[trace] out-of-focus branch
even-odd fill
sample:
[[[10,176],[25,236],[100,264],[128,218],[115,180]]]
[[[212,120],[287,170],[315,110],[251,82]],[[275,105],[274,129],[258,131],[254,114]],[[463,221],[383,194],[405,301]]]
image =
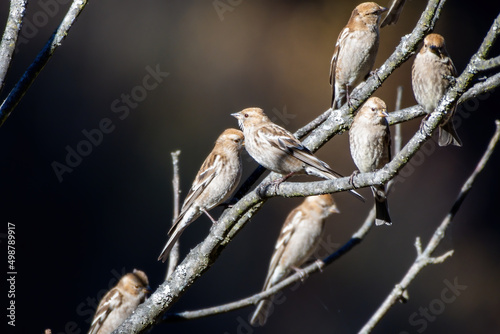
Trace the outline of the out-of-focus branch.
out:
[[[9,94],[0,107],[0,127],[5,122],[8,117],[15,108],[24,95],[51,57],[57,48],[63,41],[67,35],[71,27],[87,3],[87,0],[74,0],[67,13],[59,26],[39,53],[33,62],[28,68]]]
[[[179,165],[179,156],[182,151],[178,150],[171,153],[173,169],[173,178],[172,182],[173,190],[174,208],[173,212],[172,225],[174,224],[179,214],[180,202],[180,188]],[[179,241],[177,241],[172,248],[169,254],[169,260],[167,272],[166,277],[167,278],[171,275],[177,265],[179,261]]]
[[[396,124],[395,123],[394,148],[394,155],[398,154],[401,150],[402,146],[402,135],[401,124],[400,123]],[[398,85],[397,92],[395,108],[395,111],[399,111],[401,108],[401,104],[403,91],[403,87]]]
[[[452,250],[438,257],[431,257],[433,253],[445,235],[446,230],[472,187],[478,175],[482,171],[489,160],[500,138],[500,121],[496,120],[496,130],[485,152],[472,173],[463,185],[457,198],[451,209],[434,233],[425,249],[422,252],[421,239],[417,237],[415,244],[417,252],[417,258],[404,277],[394,288],[374,314],[359,332],[363,334],[370,333],[373,328],[394,304],[399,300],[406,297],[408,287],[422,269],[427,265],[441,263],[447,258],[453,254]]]
[[[3,90],[4,83],[15,49],[18,37],[20,31],[22,26],[22,21],[26,10],[27,0],[11,0],[10,5],[9,14],[7,20],[6,25],[0,46],[0,92]]]

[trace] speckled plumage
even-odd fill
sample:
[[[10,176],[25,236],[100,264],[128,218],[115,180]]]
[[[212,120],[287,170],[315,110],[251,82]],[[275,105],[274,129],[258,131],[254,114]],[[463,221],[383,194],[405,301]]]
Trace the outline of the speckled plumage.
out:
[[[297,207],[290,212],[285,221],[276,244],[274,252],[269,265],[268,272],[263,289],[265,291],[281,281],[294,269],[298,268],[313,255],[317,248],[324,231],[325,219],[333,213],[339,212],[331,195],[327,194],[326,195],[312,196],[308,197]],[[252,325],[258,324],[262,326],[266,323],[269,313],[271,300],[262,300],[258,305],[250,321]]]
[[[389,126],[385,117],[387,116],[385,102],[377,97],[372,97],[368,99],[355,116],[349,132],[349,136],[350,150],[353,160],[360,172],[372,172],[381,168],[390,161],[391,157],[390,148],[390,133]],[[371,187],[374,194],[376,209],[376,225],[391,224],[391,219],[388,211],[387,198],[384,185],[376,185]]]
[[[234,191],[240,181],[242,170],[241,153],[243,146],[244,137],[242,131],[235,129],[227,129],[220,135],[215,144],[214,148],[202,165],[183,204],[181,211],[174,225],[169,232],[169,238],[158,259],[164,262],[167,258],[169,252],[186,227],[199,217],[202,213],[208,211],[227,200]]]
[[[335,47],[330,66],[330,84],[332,88],[332,99],[331,104],[333,108],[337,109],[347,102],[350,92],[364,80],[369,74],[373,67],[379,47],[379,24],[381,14],[387,10],[373,2],[367,2],[359,5],[354,9],[348,22],[339,35]]]
[[[447,52],[444,38],[438,34],[428,34],[424,40],[424,44],[420,51],[415,58],[412,69],[412,86],[414,94],[416,100],[425,110],[429,114],[434,111],[450,84],[450,77],[456,77],[457,73],[452,61]],[[456,146],[461,146],[462,144],[454,127],[452,120],[456,107],[455,105],[445,118],[439,128],[439,146],[446,146],[452,144]]]
[[[119,281],[116,286],[106,293],[99,303],[88,333],[91,334],[107,334],[113,332],[126,319],[131,315],[138,305],[144,302],[149,292],[150,292],[148,278],[144,272],[140,270],[134,269],[134,271],[123,276]]]

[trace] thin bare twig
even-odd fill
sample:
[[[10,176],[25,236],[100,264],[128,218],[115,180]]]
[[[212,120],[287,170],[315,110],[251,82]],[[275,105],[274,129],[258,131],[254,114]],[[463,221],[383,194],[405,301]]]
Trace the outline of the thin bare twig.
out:
[[[17,42],[18,37],[22,26],[22,21],[26,10],[27,0],[11,0],[10,5],[9,14],[0,46],[0,93],[4,86],[5,79],[13,57]]]
[[[28,68],[9,94],[0,107],[0,127],[4,123],[14,109],[47,63],[57,48],[64,40],[73,24],[87,3],[87,0],[74,0],[67,13],[59,26],[39,53],[33,62]]]
[[[500,120],[495,121],[496,130],[485,152],[472,173],[463,185],[457,198],[451,209],[434,233],[424,251],[422,249],[420,238],[417,237],[415,245],[417,252],[417,258],[404,277],[394,288],[374,314],[359,332],[362,334],[370,333],[374,327],[395,303],[405,297],[408,287],[422,269],[429,264],[441,263],[453,254],[453,250],[449,251],[438,257],[431,257],[433,253],[445,235],[446,230],[472,187],[474,182],[489,160],[500,138]]]
[[[178,150],[171,153],[173,169],[173,178],[172,182],[173,190],[174,208],[173,212],[172,225],[173,226],[179,214],[180,206],[180,187],[179,164],[179,156],[182,151]],[[167,272],[166,279],[171,275],[177,265],[179,261],[179,241],[177,241],[172,248],[169,254],[169,260]]]
[[[402,139],[401,124],[399,123],[395,125],[394,146],[395,155],[399,153],[401,151],[402,145]],[[395,107],[395,111],[399,111],[401,107],[401,102],[402,98],[403,88],[402,86],[398,86],[397,91],[396,103]]]

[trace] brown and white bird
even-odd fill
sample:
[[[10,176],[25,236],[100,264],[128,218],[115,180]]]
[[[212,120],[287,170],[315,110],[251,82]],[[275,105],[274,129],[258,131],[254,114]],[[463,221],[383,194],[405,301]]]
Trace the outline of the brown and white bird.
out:
[[[303,174],[312,175],[326,179],[335,179],[342,176],[330,168],[330,166],[313,155],[311,151],[304,146],[294,135],[282,127],[272,122],[260,108],[248,108],[236,113],[230,114],[238,119],[239,125],[243,132],[245,137],[245,148],[252,158],[265,168],[277,173],[284,175],[284,179],[294,174]],[[364,198],[352,190],[351,192],[362,200]]]
[[[445,46],[445,40],[441,35],[433,33],[426,36],[424,40],[424,44],[414,61],[412,69],[412,86],[414,95],[416,100],[425,110],[429,114],[434,111],[446,91],[450,85],[450,80],[457,75],[453,62],[449,56]],[[455,105],[440,125],[439,132],[439,138],[438,142],[440,146],[446,146],[452,144],[460,147],[462,143],[456,132],[452,120],[457,106]]]
[[[354,9],[348,22],[339,35],[335,47],[331,62],[330,71],[330,84],[332,88],[332,99],[331,104],[332,108],[337,109],[349,101],[349,95],[353,89],[366,79],[373,67],[378,50],[379,44],[379,25],[381,14],[387,10],[387,9],[373,2],[366,2],[359,5]]]
[[[225,202],[232,194],[240,181],[242,170],[241,152],[244,144],[244,137],[242,131],[235,129],[226,129],[218,138],[212,151],[202,165],[183,204],[181,211],[175,223],[168,233],[169,238],[158,259],[165,262],[171,249],[186,227],[204,213],[215,223],[215,221],[207,211]]]
[[[325,223],[325,219],[333,213],[340,213],[331,195],[325,194],[326,195],[312,196],[308,197],[297,207],[290,212],[284,223],[275,247],[270,263],[266,279],[264,284],[263,291],[267,290],[281,281],[293,270],[300,270],[299,267],[309,259],[317,249],[324,231]],[[268,300],[261,300],[258,305],[250,321],[252,325],[264,325],[272,308],[272,301]]]
[[[381,168],[391,160],[390,135],[389,125],[386,119],[387,114],[385,102],[379,98],[375,97],[371,97],[364,104],[355,116],[349,132],[350,151],[353,160],[360,172],[372,172]],[[384,185],[375,185],[371,187],[374,195],[376,208],[376,225],[391,225],[391,220],[388,209],[387,198]]]
[[[125,275],[120,279],[116,286],[106,293],[99,303],[88,334],[107,334],[112,332],[128,318],[132,314],[139,304],[143,303],[150,292],[148,278],[144,272],[140,270],[134,269],[133,272]]]
[[[401,14],[406,0],[392,0],[392,2],[387,14],[381,23],[380,27],[382,28],[388,25],[395,24],[396,24]]]

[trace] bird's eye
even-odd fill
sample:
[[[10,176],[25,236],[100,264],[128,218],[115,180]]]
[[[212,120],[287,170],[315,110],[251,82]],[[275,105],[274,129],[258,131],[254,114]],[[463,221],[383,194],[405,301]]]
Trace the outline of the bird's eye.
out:
[[[246,112],[244,115],[245,118],[248,118],[249,116]]]
[[[374,111],[375,111],[375,108],[372,107],[371,110]]]

